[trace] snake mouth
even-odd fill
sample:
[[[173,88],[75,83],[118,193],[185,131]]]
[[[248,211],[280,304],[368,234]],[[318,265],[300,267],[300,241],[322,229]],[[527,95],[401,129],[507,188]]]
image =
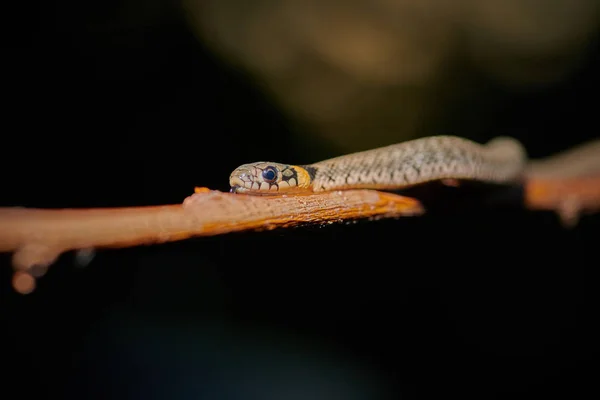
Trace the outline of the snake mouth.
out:
[[[277,192],[268,192],[254,191],[250,189],[243,186],[235,185],[230,188],[230,193],[237,194],[251,194],[254,196],[274,196],[278,194]]]
[[[230,176],[229,182],[231,187],[230,192],[233,193],[244,193],[249,191],[248,186],[252,186],[254,178],[250,170],[246,168],[237,168]]]
[[[232,187],[231,185],[230,193],[239,194],[248,191],[248,189],[242,186],[238,185],[233,185]]]
[[[239,176],[233,175],[230,178],[230,188],[231,186],[230,192],[233,193],[243,193],[248,191],[248,190],[243,179],[242,180]]]

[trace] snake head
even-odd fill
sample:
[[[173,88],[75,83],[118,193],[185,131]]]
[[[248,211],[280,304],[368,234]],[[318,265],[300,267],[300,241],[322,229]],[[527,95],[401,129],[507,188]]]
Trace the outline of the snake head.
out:
[[[235,169],[230,176],[231,193],[258,194],[278,194],[282,192],[291,192],[306,189],[310,184],[310,177],[307,171],[300,167],[272,162],[254,162],[256,163],[244,164]]]

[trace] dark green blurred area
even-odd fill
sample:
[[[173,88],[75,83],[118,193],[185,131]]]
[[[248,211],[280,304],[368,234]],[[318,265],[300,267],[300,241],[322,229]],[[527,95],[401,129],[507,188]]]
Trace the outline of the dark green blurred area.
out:
[[[310,399],[437,398],[450,395],[472,398],[578,397],[598,392],[598,329],[595,322],[599,302],[596,246],[600,221],[597,215],[585,217],[575,229],[565,231],[552,213],[526,211],[515,207],[480,207],[418,218],[205,238],[158,246],[99,252],[87,268],[76,267],[71,254],[64,255],[49,271],[33,294],[23,297],[11,291],[9,255],[2,255],[0,310],[7,374],[3,374],[3,398],[12,398],[11,393],[80,398],[119,398]],[[1,206],[50,207],[98,207],[180,203],[197,185],[228,191],[228,173],[239,164],[263,159],[304,163],[339,154],[340,148],[282,108],[261,79],[206,47],[197,37],[177,4],[155,2],[138,7],[132,2],[50,2],[11,11],[4,60],[4,109],[1,164],[3,175]],[[557,83],[532,90],[515,90],[490,79],[459,58],[428,95],[437,101],[419,132],[422,136],[451,133],[484,142],[497,135],[512,135],[523,142],[532,157],[544,157],[598,136],[597,105],[599,59],[596,38],[591,38],[578,71]],[[382,130],[396,122],[381,119]],[[449,201],[441,191],[439,202]]]

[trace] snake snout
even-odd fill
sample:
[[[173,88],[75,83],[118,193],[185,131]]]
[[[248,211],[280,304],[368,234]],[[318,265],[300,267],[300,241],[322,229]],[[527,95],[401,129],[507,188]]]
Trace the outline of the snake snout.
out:
[[[234,170],[230,176],[230,180],[231,192],[234,193],[241,192],[249,186],[251,186],[254,180],[254,176],[248,168],[241,167]]]

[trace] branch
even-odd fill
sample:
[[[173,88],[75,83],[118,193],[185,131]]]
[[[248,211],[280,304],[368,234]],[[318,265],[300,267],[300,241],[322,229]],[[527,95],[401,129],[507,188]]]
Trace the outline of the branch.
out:
[[[295,196],[264,197],[225,193],[202,188],[179,205],[100,209],[64,209],[58,210],[11,208],[0,208],[0,252],[13,252],[13,265],[16,269],[12,284],[21,294],[33,291],[36,277],[43,275],[48,267],[64,252],[77,249],[81,259],[90,254],[89,250],[99,248],[116,248],[181,240],[195,236],[208,236],[247,230],[261,230],[310,224],[323,224],[362,218],[374,219],[421,215],[425,211],[418,200],[389,193],[370,190],[354,190]],[[524,206],[532,210],[555,210],[567,226],[575,225],[581,213],[600,211],[600,141],[586,144],[547,159],[532,161],[525,180]]]
[[[551,210],[557,213],[565,226],[572,227],[578,222],[580,215],[600,211],[600,140],[595,140],[577,146],[553,156],[542,159],[531,161],[526,172],[525,194],[524,203],[525,207],[534,210]]]
[[[538,179],[530,178],[525,186],[525,193],[524,204],[528,209],[535,210],[546,210],[555,211],[560,217],[562,222],[565,227],[572,227],[576,225],[581,215],[593,213],[600,210],[600,175],[596,177],[576,178],[556,178]]]
[[[102,209],[70,209],[54,210],[11,208],[0,209],[0,252],[13,252],[13,265],[17,271],[13,278],[13,285],[19,292],[26,293],[32,291],[35,285],[34,277],[41,276],[60,254],[70,250],[101,248],[114,248],[174,241],[196,236],[206,236],[246,230],[262,230],[310,224],[321,224],[361,218],[386,218],[419,215],[425,211],[417,200],[389,193],[366,190],[357,190],[286,197],[254,196],[226,193],[200,188],[180,205]]]

